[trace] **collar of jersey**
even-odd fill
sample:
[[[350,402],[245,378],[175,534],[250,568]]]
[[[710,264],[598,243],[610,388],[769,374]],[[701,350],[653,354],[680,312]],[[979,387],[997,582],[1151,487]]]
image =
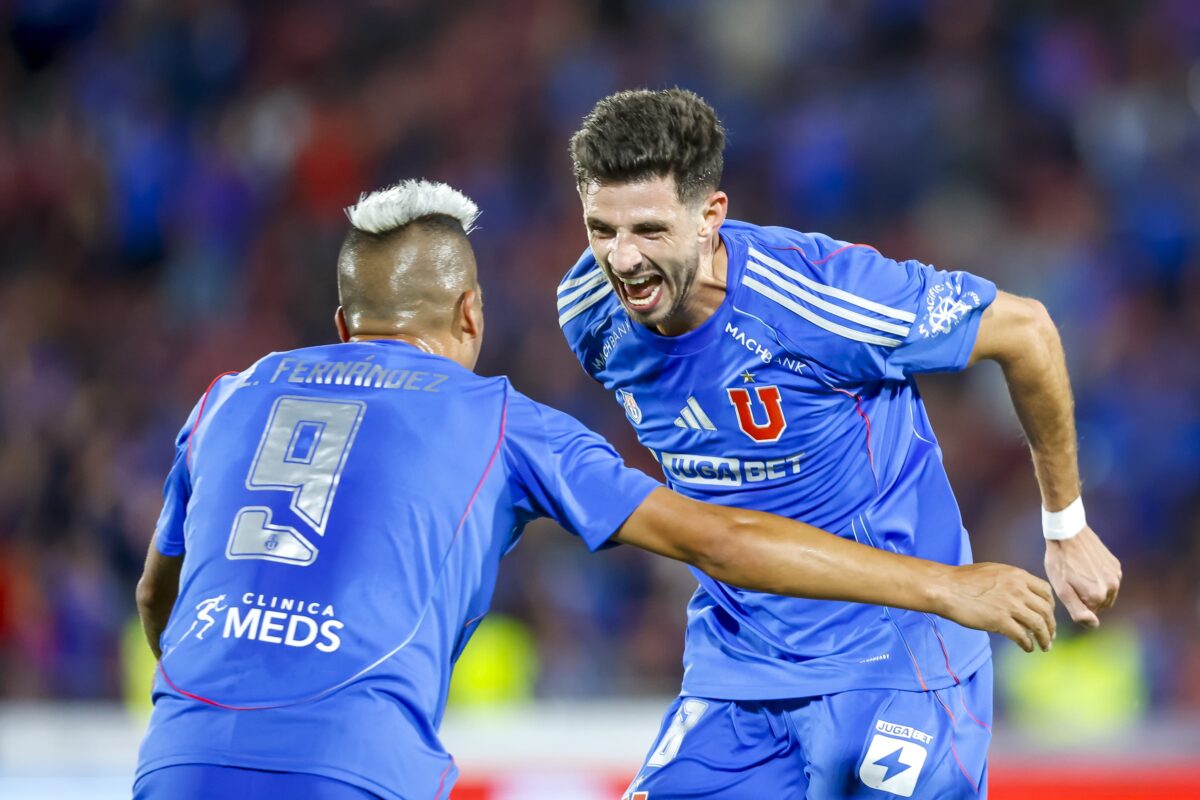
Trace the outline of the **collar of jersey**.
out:
[[[380,338],[354,342],[347,342],[339,343],[337,347],[344,347],[348,345],[391,348],[400,348],[405,355],[420,358],[426,358],[450,365],[450,368],[462,371],[466,371],[465,367],[447,356],[429,352],[421,349],[417,346],[405,341],[397,339]]]
[[[723,331],[725,322],[732,316],[734,291],[740,282],[745,258],[741,240],[727,235],[721,230],[720,235],[728,256],[725,297],[714,313],[697,328],[677,336],[662,336],[631,320],[632,331],[646,344],[668,355],[686,355],[703,349],[718,339]]]

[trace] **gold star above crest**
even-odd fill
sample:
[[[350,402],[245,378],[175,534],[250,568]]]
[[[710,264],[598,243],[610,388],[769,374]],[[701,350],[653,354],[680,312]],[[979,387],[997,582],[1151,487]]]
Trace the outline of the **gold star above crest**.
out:
[[[753,383],[755,379],[755,375],[746,370],[741,375],[744,383]]]

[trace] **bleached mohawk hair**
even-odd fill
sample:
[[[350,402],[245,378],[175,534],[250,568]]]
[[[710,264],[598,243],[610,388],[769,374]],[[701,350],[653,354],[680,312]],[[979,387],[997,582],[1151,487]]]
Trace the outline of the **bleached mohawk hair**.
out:
[[[388,233],[425,216],[444,215],[456,219],[462,226],[464,233],[469,234],[474,230],[474,224],[480,213],[477,204],[459,191],[444,183],[425,180],[406,180],[384,189],[362,194],[356,204],[345,209],[352,226],[359,230],[375,234]]]

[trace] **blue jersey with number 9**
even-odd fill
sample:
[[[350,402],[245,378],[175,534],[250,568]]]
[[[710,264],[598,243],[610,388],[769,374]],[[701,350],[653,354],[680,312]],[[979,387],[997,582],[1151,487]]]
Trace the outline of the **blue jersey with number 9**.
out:
[[[380,340],[271,354],[245,372],[216,380],[179,435],[155,542],[163,555],[184,557],[178,600],[161,640],[163,655],[154,690],[155,708],[140,757],[139,774],[177,763],[206,763],[322,774],[388,797],[432,797],[448,793],[456,772],[436,733],[445,705],[451,667],[490,603],[500,559],[517,541],[527,521],[549,515],[595,550],[603,544],[658,483],[626,467],[608,444],[569,417],[521,396],[504,378],[482,378],[450,361],[396,341]]]

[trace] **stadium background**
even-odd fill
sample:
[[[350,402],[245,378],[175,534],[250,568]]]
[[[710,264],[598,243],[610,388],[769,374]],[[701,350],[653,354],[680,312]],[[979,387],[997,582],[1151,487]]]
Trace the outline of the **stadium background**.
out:
[[[1053,654],[1026,656],[998,641],[1000,727],[992,796],[1068,796],[1068,787],[1031,789],[1022,779],[1104,787],[1114,796],[1200,796],[1200,333],[1200,4],[1190,0],[1132,2],[583,0],[304,2],[14,0],[0,5],[0,595],[0,796],[121,797],[143,721],[148,659],[134,626],[133,588],[155,519],[174,434],[212,375],[246,366],[265,352],[330,341],[336,300],[333,267],[347,205],[362,191],[408,177],[440,178],[466,190],[484,209],[475,241],[487,299],[488,335],[480,371],[509,374],[527,394],[576,414],[611,439],[632,463],[655,472],[611,397],[586,379],[555,329],[554,285],[585,244],[565,143],[595,99],[621,87],[685,85],[711,100],[730,131],[725,180],[733,216],[872,243],[889,255],[971,270],[1047,303],[1064,336],[1075,387],[1088,518],[1124,562],[1121,600],[1095,635],[1062,624]],[[505,564],[492,622],[468,652],[445,736],[464,768],[461,797],[599,797],[629,778],[678,684],[684,604],[694,584],[684,568],[623,548],[593,556],[551,526],[535,526]],[[997,369],[920,381],[979,557],[1041,570],[1037,488]]]

